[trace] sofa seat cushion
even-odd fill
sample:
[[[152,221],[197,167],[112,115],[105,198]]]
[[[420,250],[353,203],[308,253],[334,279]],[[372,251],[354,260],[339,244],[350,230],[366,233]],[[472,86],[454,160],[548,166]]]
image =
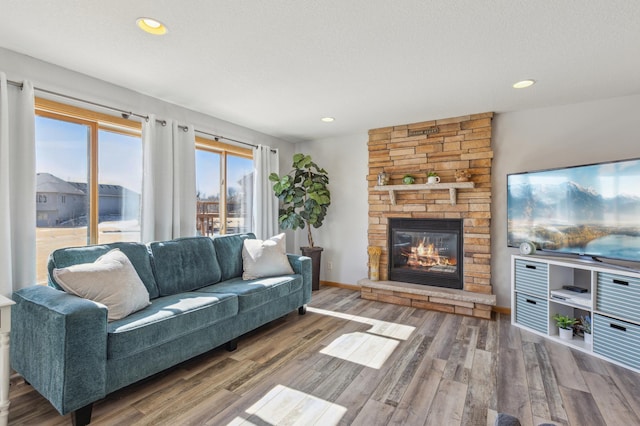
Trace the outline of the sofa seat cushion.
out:
[[[188,292],[174,295],[161,297],[153,300],[150,306],[125,318],[109,323],[107,327],[107,359],[113,359],[122,358],[149,349],[193,332],[234,316],[238,313],[238,299],[236,295],[227,293]]]
[[[221,270],[217,259],[212,240],[207,237],[189,237],[161,242],[154,242],[149,244],[152,255],[152,262],[160,296],[167,296],[193,290],[219,282],[221,278]]]
[[[298,291],[302,291],[303,280],[301,275],[295,274],[276,277],[261,278],[253,280],[244,280],[240,277],[235,278],[199,289],[198,292],[204,292],[216,294],[221,293],[230,293],[238,295],[238,304],[239,314],[248,311],[281,298]]]

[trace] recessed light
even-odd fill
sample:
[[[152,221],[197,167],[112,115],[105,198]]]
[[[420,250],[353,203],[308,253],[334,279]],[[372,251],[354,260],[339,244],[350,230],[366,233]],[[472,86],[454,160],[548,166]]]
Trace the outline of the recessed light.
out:
[[[329,123],[330,122],[332,122],[336,119],[333,117],[325,117],[321,118],[321,121]]]
[[[535,80],[531,79],[526,79],[528,80],[517,81],[519,82],[514,83],[512,87],[518,89],[526,88],[531,86],[536,83]]]
[[[136,21],[137,26],[144,31],[151,34],[156,35],[163,35],[167,33],[167,27],[160,22],[156,20],[151,18],[147,18],[143,17],[144,18],[138,18]]]

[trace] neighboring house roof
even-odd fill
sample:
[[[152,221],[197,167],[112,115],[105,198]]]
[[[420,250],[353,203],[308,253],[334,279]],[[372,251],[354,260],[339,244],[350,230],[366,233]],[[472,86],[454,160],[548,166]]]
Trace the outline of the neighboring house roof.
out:
[[[36,192],[41,193],[56,193],[82,195],[87,195],[87,184],[80,182],[67,182],[49,173],[37,173],[36,188]],[[99,184],[99,196],[117,196],[121,197],[125,195],[138,194],[130,190],[119,185]]]
[[[37,173],[36,186],[36,192],[43,193],[56,193],[80,195],[85,195],[85,192],[84,192],[73,185],[49,173]]]
[[[131,192],[119,185],[99,184],[99,196],[123,196],[124,192]],[[87,190],[87,183],[77,182],[68,182],[72,185],[86,194]]]

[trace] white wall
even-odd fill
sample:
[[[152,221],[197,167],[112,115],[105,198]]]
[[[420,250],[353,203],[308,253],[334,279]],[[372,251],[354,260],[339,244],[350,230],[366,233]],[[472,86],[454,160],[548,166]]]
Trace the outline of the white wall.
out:
[[[330,181],[329,185],[332,201],[323,226],[312,230],[315,245],[324,247],[320,280],[355,285],[359,279],[367,278],[367,239],[368,217],[368,187],[366,179],[368,172],[368,134],[360,134],[331,138],[296,144],[296,151],[310,155],[313,161],[328,172]],[[306,229],[296,233],[296,247],[308,245]],[[329,262],[333,263],[332,268],[328,268]]]
[[[510,307],[510,256],[519,251],[507,247],[506,175],[510,173],[593,163],[606,161],[640,157],[640,95],[636,95],[591,102],[509,113],[497,114],[494,121],[493,147],[494,153],[492,176],[493,193],[492,216],[492,279],[498,306]]]
[[[194,125],[196,129],[211,133],[254,144],[261,144],[280,149],[281,171],[289,166],[289,159],[293,152],[293,144],[281,140],[235,124],[144,95],[140,93],[82,74],[5,49],[0,48],[0,70],[6,73],[8,79],[14,81],[31,80],[36,87],[145,115],[153,113],[160,119],[175,119],[182,123]],[[37,96],[48,98],[64,103],[70,103],[59,97],[54,97],[36,92]],[[85,104],[76,104],[88,109],[92,108]],[[101,112],[108,113],[110,111],[93,108]]]

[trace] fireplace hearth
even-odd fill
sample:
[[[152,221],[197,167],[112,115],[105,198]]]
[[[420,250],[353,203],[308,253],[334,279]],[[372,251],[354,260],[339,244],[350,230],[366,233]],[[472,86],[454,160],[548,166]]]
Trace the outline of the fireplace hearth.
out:
[[[463,257],[462,220],[456,219],[427,219],[405,218],[389,218],[389,231],[388,252],[390,256],[388,264],[388,275],[390,280],[425,285],[457,289],[463,289]]]

